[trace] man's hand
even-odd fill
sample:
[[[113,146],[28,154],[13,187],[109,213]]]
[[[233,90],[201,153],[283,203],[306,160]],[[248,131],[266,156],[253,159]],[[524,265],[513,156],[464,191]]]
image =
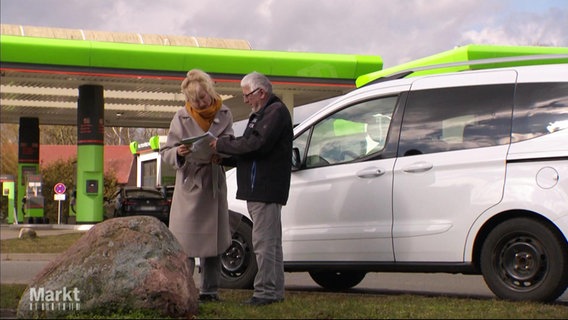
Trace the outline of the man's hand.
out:
[[[220,164],[222,161],[222,157],[217,154],[213,154],[211,158],[211,162],[214,164]]]

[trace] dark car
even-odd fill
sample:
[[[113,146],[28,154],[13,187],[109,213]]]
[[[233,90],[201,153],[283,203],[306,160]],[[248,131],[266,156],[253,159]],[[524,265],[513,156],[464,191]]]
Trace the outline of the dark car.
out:
[[[172,201],[174,189],[174,185],[166,185],[164,186],[160,186],[156,188],[169,200],[170,204],[170,206]]]
[[[117,217],[121,217],[139,215],[145,215],[154,216],[167,225],[168,225],[169,221],[170,202],[163,193],[155,188],[147,187],[130,187],[126,186],[118,189],[109,199],[105,199],[105,209],[107,218]]]

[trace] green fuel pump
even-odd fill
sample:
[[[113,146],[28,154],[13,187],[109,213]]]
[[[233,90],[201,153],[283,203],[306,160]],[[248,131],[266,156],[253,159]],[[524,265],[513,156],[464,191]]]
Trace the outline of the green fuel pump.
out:
[[[15,204],[15,180],[13,175],[1,175],[0,180],[2,184],[2,196],[6,196],[8,201],[7,202],[7,208],[8,212],[7,217],[9,225],[10,224],[18,223],[23,221],[23,216],[18,220]]]
[[[44,206],[45,200],[42,193],[42,180],[41,175],[37,174],[28,174],[26,177],[26,190],[24,198],[22,200],[22,212],[24,216],[28,223],[48,223],[47,218],[44,218]]]

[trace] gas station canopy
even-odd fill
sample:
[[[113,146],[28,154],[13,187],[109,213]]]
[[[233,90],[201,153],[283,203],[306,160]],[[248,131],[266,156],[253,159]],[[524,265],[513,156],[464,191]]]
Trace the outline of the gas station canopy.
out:
[[[180,91],[180,84],[189,69],[198,68],[208,72],[216,82],[216,88],[232,111],[235,121],[247,118],[251,108],[243,102],[239,79],[249,72],[256,71],[263,73],[272,80],[274,92],[291,108],[341,95],[355,88],[355,80],[358,76],[382,69],[382,59],[378,56],[266,51],[254,51],[244,40],[202,38],[159,35],[147,35],[7,25],[2,25],[0,40],[1,104],[0,123],[18,123],[21,117],[38,117],[40,125],[77,125],[78,88],[82,85],[101,85],[104,89],[104,126],[167,128],[173,115],[183,104],[183,96]]]

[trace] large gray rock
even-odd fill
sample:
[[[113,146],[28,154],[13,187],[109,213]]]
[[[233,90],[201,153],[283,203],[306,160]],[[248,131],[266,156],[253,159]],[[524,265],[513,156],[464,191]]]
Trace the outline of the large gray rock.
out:
[[[21,297],[18,308],[18,317],[25,318],[64,316],[77,309],[95,314],[106,315],[134,310],[153,310],[162,316],[177,317],[191,317],[198,314],[198,292],[189,268],[188,258],[177,241],[165,225],[155,218],[146,216],[131,217],[110,219],[96,225],[67,250],[43,269],[31,282]]]

